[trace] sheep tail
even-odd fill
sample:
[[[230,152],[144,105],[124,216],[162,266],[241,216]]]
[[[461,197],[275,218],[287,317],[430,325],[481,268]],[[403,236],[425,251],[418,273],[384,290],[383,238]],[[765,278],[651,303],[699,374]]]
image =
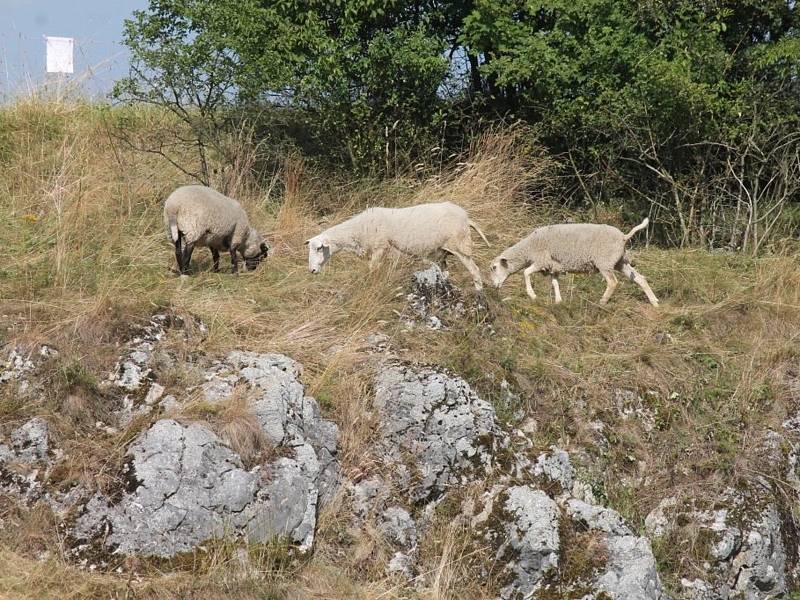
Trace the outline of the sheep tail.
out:
[[[475,230],[480,236],[488,247],[490,244],[488,240],[484,234],[477,225],[476,223],[469,219],[468,220],[468,226]]]
[[[649,218],[646,217],[640,224],[631,229],[629,233],[624,236],[624,240],[627,242],[631,238],[639,231],[647,227],[649,223]]]
[[[171,238],[174,244],[175,243],[179,242],[180,236],[180,232],[179,232],[176,218],[173,214],[168,217],[168,224]]]

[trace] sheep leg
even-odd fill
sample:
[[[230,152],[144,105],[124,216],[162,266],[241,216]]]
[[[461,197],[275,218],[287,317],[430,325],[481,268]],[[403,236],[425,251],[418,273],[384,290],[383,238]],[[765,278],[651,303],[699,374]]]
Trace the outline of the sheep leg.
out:
[[[531,298],[531,300],[535,301],[537,297],[533,289],[531,281],[531,275],[538,270],[536,265],[529,265],[523,272],[526,288],[527,295]]]
[[[181,235],[179,231],[178,238],[174,243],[175,255],[178,271],[182,275],[184,271],[183,264],[183,260],[181,244]]]
[[[374,271],[378,268],[383,257],[386,251],[386,247],[382,247],[375,250],[371,254],[369,263],[369,267],[370,273]]]
[[[551,280],[551,284],[553,288],[555,299],[555,303],[557,304],[562,302],[562,298],[560,292],[560,288],[558,280],[558,274],[551,274],[550,278]]]
[[[191,259],[194,248],[194,243],[186,243],[183,248],[182,254],[181,269],[181,274],[187,274],[189,269]]]
[[[475,289],[479,291],[483,289],[483,284],[480,270],[471,257],[460,252],[447,249],[443,249],[458,258],[471,275],[474,283]]]
[[[238,247],[230,247],[231,269],[232,274],[238,274],[238,259],[239,261],[238,252]]]
[[[445,271],[447,267],[447,258],[449,255],[449,253],[440,249],[437,253],[435,260],[436,264],[439,266],[440,270]]]
[[[605,291],[599,303],[604,306],[608,301],[618,285],[617,279],[613,271],[605,270],[600,272],[606,280],[607,286]]]
[[[219,251],[211,247],[211,251],[213,263],[213,272],[219,272],[219,264],[220,256]]]
[[[652,305],[657,307],[659,305],[659,301],[653,292],[645,278],[640,274],[629,264],[625,263],[618,267],[621,272],[632,281],[638,285],[644,292]]]

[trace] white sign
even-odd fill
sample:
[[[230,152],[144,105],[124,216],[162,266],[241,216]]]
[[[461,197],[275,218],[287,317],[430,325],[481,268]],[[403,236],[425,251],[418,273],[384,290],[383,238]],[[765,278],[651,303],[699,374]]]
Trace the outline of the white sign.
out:
[[[46,69],[48,73],[73,73],[73,54],[74,38],[45,36],[46,46]]]

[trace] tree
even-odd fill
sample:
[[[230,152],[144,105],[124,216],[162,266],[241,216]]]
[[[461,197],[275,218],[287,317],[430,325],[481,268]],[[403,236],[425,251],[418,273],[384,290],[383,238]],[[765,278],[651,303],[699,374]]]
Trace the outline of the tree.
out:
[[[800,113],[798,9],[794,0],[712,0],[701,3],[685,0],[652,0],[626,3],[613,0],[311,0],[155,0],[126,23],[125,38],[133,59],[130,76],[118,84],[116,97],[167,106],[194,130],[198,149],[225,153],[214,137],[233,123],[261,114],[294,116],[287,134],[308,154],[348,168],[391,175],[424,156],[432,148],[459,147],[477,124],[497,119],[521,119],[535,126],[552,152],[567,155],[574,172],[565,193],[577,206],[622,202],[631,214],[648,210],[659,217],[661,239],[677,243],[715,245],[742,237],[741,203],[719,203],[714,190],[739,187],[732,165],[755,143],[769,166],[747,171],[746,177],[764,178],[770,169],[793,173],[779,166],[791,157],[795,142],[767,134],[756,143],[752,135],[796,128]],[[744,187],[764,189],[763,182],[750,181]],[[775,154],[771,144],[778,144],[788,152]]]

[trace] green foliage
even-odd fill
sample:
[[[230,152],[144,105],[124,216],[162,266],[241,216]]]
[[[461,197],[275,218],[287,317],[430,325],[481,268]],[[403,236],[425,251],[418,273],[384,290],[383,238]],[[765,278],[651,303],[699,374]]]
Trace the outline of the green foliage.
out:
[[[347,160],[354,167],[369,167],[369,160],[390,168],[389,159],[396,160],[395,139],[412,140],[434,130],[441,118],[439,88],[449,71],[442,40],[421,19],[400,19],[375,2],[257,2],[152,0],[147,11],[138,11],[126,22],[124,38],[133,55],[131,75],[118,83],[114,91],[116,98],[168,106],[193,127],[199,138],[206,143],[219,128],[260,111],[265,104],[305,113],[299,134],[300,140],[323,147],[335,159]]]
[[[734,2],[719,0],[700,4],[686,0],[622,3],[611,0],[461,0],[452,2],[349,0],[302,2],[291,0],[151,0],[147,10],[136,12],[126,24],[125,41],[133,55],[131,75],[117,84],[116,97],[169,106],[192,127],[201,143],[224,155],[213,133],[244,119],[281,122],[291,142],[329,162],[363,171],[394,175],[436,149],[442,153],[463,147],[464,140],[487,119],[516,117],[535,124],[552,151],[568,153],[573,170],[564,193],[577,204],[615,204],[625,197],[632,220],[646,210],[661,223],[654,232],[665,241],[757,249],[784,221],[770,220],[798,196],[798,136],[790,135],[800,124],[798,7],[784,0]]]

